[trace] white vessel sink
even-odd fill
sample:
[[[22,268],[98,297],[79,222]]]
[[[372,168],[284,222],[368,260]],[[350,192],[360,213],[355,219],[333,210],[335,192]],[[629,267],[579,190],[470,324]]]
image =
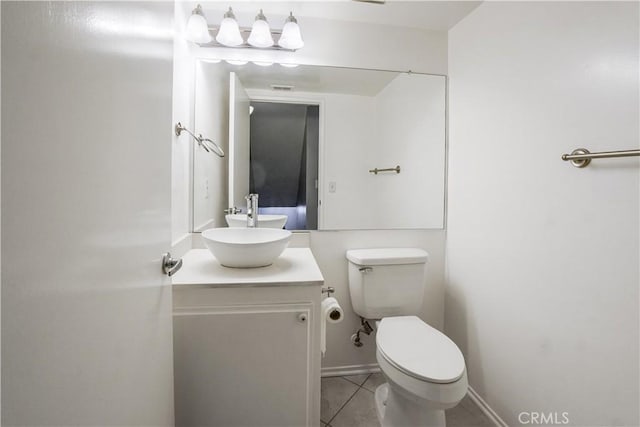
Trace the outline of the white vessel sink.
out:
[[[288,217],[285,215],[278,215],[258,214],[258,228],[274,228],[281,229],[285,226]],[[247,227],[247,214],[229,214],[225,216],[227,223],[230,227]]]
[[[291,232],[286,230],[267,228],[215,228],[202,231],[202,237],[208,249],[222,265],[227,267],[244,268],[264,267],[272,264],[282,253],[287,246],[291,236]]]

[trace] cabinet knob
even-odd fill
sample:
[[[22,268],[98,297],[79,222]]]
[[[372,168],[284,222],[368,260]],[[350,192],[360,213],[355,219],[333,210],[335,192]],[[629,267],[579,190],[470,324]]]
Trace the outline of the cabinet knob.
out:
[[[298,316],[298,321],[301,323],[305,323],[307,319],[307,314],[305,313],[300,313]]]

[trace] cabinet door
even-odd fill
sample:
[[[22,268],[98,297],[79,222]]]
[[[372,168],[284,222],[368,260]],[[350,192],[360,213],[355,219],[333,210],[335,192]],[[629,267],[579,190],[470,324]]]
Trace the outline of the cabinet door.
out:
[[[311,304],[274,304],[228,307],[178,309],[174,310],[174,342],[176,425],[180,427],[189,426],[306,426],[318,424],[310,418],[312,408],[310,360],[310,344]]]

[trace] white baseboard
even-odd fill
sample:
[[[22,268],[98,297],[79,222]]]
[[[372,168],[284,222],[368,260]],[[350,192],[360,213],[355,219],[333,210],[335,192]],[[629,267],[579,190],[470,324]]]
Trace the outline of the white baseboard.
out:
[[[324,377],[345,376],[350,375],[356,375],[372,373],[380,372],[380,369],[377,363],[372,364],[356,365],[351,365],[332,367],[323,367],[321,370],[321,376]]]
[[[496,427],[510,427],[501,418],[482,398],[470,385],[468,388],[468,395],[486,416],[493,422]]]

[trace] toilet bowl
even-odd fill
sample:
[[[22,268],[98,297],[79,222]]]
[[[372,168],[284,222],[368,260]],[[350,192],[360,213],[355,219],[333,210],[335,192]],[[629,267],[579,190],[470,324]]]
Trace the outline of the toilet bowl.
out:
[[[450,339],[415,316],[384,317],[379,324],[376,340],[376,358],[387,383],[378,387],[375,394],[376,408],[379,421],[383,427],[417,426],[445,426],[444,410],[456,406],[465,395],[468,387],[466,370],[463,356],[458,348]]]
[[[429,254],[419,248],[375,248],[350,250],[345,254],[348,261],[349,286],[353,309],[363,319],[380,319],[376,336],[376,358],[387,382],[376,389],[375,397],[378,419],[383,427],[445,427],[445,410],[458,404],[466,394],[468,385],[464,358],[457,346],[448,337],[415,316],[421,309],[425,287],[425,272]]]

